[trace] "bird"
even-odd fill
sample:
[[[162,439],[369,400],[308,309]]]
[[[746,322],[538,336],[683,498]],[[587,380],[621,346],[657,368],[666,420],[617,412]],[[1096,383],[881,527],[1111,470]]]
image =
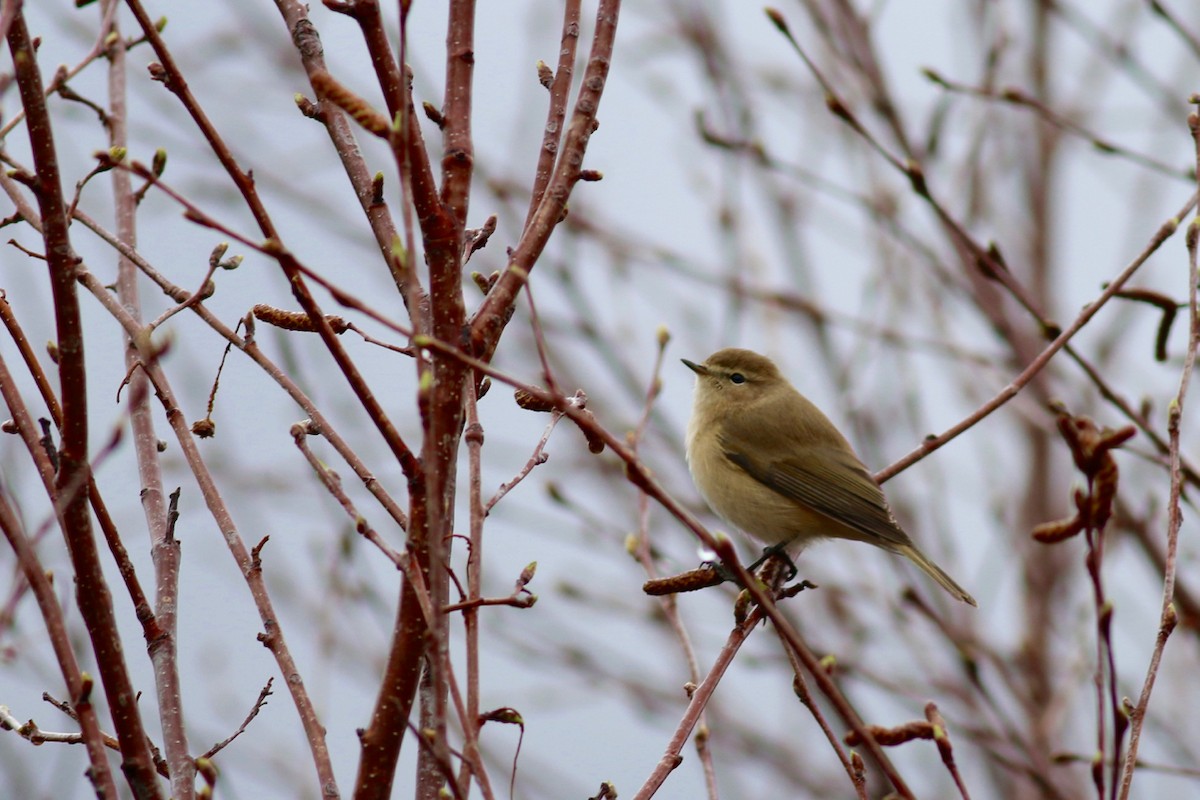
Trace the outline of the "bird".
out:
[[[686,460],[697,489],[718,516],[763,543],[780,548],[793,557],[814,540],[833,538],[865,542],[909,559],[955,598],[976,607],[976,600],[919,549],[895,519],[885,495],[845,437],[825,414],[793,387],[769,358],[747,349],[725,347],[698,364],[681,359],[696,375],[693,409],[686,434]]]

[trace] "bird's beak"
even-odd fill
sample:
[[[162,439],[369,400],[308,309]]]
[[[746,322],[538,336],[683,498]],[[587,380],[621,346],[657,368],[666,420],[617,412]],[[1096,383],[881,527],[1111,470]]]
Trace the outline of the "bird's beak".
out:
[[[706,375],[710,373],[707,367],[701,364],[697,364],[686,359],[681,359],[682,363],[698,375]]]

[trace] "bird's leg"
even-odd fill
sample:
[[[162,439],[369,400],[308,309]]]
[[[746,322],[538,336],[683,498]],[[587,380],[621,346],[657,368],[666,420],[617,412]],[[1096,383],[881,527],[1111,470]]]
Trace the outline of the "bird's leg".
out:
[[[735,575],[719,561],[703,561],[700,568],[708,569],[714,572],[717,576],[721,578],[721,582],[727,582],[740,583]]]
[[[773,557],[778,556],[787,566],[787,572],[784,582],[790,581],[797,575],[798,570],[794,562],[786,550],[786,546],[791,542],[786,541],[764,548],[762,556],[747,568],[747,571],[753,573],[766,562]]]
[[[739,585],[743,585],[738,576],[728,568],[721,562],[717,561],[706,561],[702,563],[701,568],[709,570],[719,577],[721,582],[730,582]],[[754,575],[755,571],[771,554],[767,554],[752,565],[746,568],[747,573]]]
[[[779,594],[779,599],[790,598],[807,589],[813,589],[820,588],[815,584],[805,579],[793,585],[783,588]]]
[[[769,566],[759,574],[760,579],[770,578],[769,583],[783,585],[797,576],[798,570],[793,560],[787,552],[786,547],[790,542],[786,541],[764,548],[761,557],[745,568],[747,572],[753,575],[765,564]],[[701,567],[711,570],[724,582],[740,583],[738,577],[721,563],[716,561],[705,561]],[[778,580],[781,572],[780,568],[770,569],[773,557],[778,566],[783,568],[782,573],[782,580]]]

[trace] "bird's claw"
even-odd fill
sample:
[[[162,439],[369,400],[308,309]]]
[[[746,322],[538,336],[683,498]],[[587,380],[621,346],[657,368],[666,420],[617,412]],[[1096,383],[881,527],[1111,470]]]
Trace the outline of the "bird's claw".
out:
[[[798,570],[794,562],[786,550],[786,546],[789,542],[782,542],[765,548],[764,549],[761,557],[750,565],[747,570],[752,573],[754,572],[767,561],[776,556],[786,564],[787,572],[783,582],[791,581],[798,574]]]

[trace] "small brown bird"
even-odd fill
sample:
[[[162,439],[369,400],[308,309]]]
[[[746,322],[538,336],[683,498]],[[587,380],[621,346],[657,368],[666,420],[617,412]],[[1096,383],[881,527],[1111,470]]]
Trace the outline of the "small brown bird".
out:
[[[895,519],[881,489],[835,425],[783,377],[772,360],[746,349],[728,348],[717,351],[700,364],[682,360],[697,376],[693,412],[687,429],[687,460],[694,482],[712,509],[729,523],[769,545],[782,545],[794,556],[808,543],[824,537],[863,541],[908,558],[958,599],[975,606],[977,601],[916,547]]]

